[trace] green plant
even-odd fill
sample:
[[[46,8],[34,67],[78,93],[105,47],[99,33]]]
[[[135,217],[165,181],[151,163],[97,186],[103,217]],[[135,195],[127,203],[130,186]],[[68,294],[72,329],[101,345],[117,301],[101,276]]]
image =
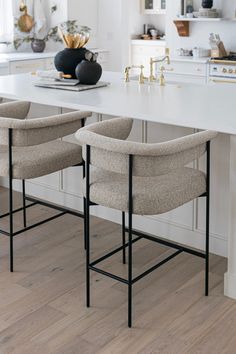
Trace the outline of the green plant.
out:
[[[64,22],[57,26],[50,28],[46,35],[42,40],[46,42],[50,40],[54,41],[55,42],[62,42],[62,40],[58,34],[58,27],[65,33],[65,32],[69,34],[74,35],[79,33],[82,34],[86,34],[90,32],[92,30],[87,26],[82,26],[78,25],[77,20],[69,20],[65,22]],[[24,43],[30,43],[37,39],[37,38],[33,32],[29,34],[28,35],[16,38],[13,42],[14,46],[16,50],[20,48],[20,46]],[[57,9],[56,5],[51,8],[52,13],[56,11]],[[15,27],[18,28],[18,25],[16,20],[15,25]]]
[[[92,29],[87,26],[82,26],[78,25],[77,20],[68,20],[68,21],[61,23],[59,26],[63,33],[65,33],[72,34],[72,35],[80,33],[83,34],[90,33],[91,30]]]
[[[54,41],[55,42],[62,42],[61,38],[58,35],[58,26],[56,26],[51,28],[50,28],[46,36],[42,39],[43,41],[47,42],[50,40]],[[16,50],[24,43],[30,43],[37,39],[34,34],[29,34],[29,35],[19,38],[15,38],[15,40],[13,42],[14,47]]]

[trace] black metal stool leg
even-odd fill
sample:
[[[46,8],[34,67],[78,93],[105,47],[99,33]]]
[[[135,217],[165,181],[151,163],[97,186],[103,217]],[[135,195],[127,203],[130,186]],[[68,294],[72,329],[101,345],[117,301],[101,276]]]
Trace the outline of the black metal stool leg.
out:
[[[87,246],[86,245],[86,198],[83,198],[83,206],[84,222],[84,248],[86,251]],[[85,169],[85,164],[83,161],[83,181],[85,178],[85,174],[86,176]]]
[[[25,180],[22,180],[22,187],[23,203],[23,223],[24,227],[27,227],[26,212],[26,206],[25,191]]]
[[[131,328],[132,326],[132,213],[129,213],[129,229],[128,244],[129,242],[128,249],[128,327]]]
[[[132,274],[132,224],[133,204],[133,188],[132,184],[133,164],[133,157],[131,154],[129,157],[129,181],[128,202],[129,209],[128,216],[128,327],[131,328],[132,326]]]
[[[205,269],[205,296],[208,296],[209,290],[209,233],[210,213],[210,142],[207,142],[207,153],[206,182],[206,250]]]
[[[86,250],[86,303],[87,307],[90,307],[90,146],[87,146],[86,149],[86,207],[85,220],[85,224]]]
[[[13,225],[13,197],[12,184],[12,180],[13,179],[9,178],[9,214],[10,232],[10,272],[13,272],[14,268],[13,261]]]
[[[13,272],[14,268],[13,259],[14,255],[13,254],[14,250],[13,249],[13,180],[12,161],[12,129],[9,129],[8,141],[9,157],[9,227],[10,247],[10,272]]]
[[[210,212],[209,203],[209,196],[207,196],[206,199],[206,252],[205,269],[205,296],[208,296],[209,290],[209,210]]]
[[[87,249],[87,245],[86,232],[86,200],[87,199],[83,198],[83,203],[84,219],[84,247],[85,251]]]
[[[126,264],[126,248],[124,247],[126,242],[125,224],[125,212],[122,212],[122,244],[124,248],[123,249],[122,254],[123,264]]]

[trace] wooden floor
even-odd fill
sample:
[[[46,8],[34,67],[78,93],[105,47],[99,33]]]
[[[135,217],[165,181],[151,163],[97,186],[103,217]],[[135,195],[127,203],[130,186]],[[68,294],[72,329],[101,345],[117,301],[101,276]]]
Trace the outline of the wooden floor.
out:
[[[226,269],[226,260],[215,256],[211,256],[210,297],[204,298],[204,267],[203,260],[184,254],[179,256],[135,285],[134,290],[134,329],[127,329],[127,290],[126,286],[94,273],[92,277],[92,306],[89,310],[85,306],[85,254],[83,248],[83,229],[81,220],[68,215],[15,238],[15,274],[8,273],[8,238],[2,236],[0,240],[0,354],[109,354],[148,354],[152,353],[171,354],[199,353],[214,354],[236,353],[236,302],[223,296],[223,275]],[[92,240],[93,256],[97,257],[106,251],[121,243],[120,227],[109,222],[92,218]],[[169,249],[140,240],[134,247],[134,271],[136,275],[170,253]],[[104,268],[124,277],[127,273],[127,268],[121,262],[121,255],[115,255],[112,260],[104,262]],[[37,206],[28,210],[28,220],[32,223],[49,214],[47,208]],[[2,203],[1,211],[7,208],[7,191],[0,188],[0,195]],[[22,216],[19,212],[15,220],[15,229],[22,226]],[[20,194],[15,194],[16,205],[20,204]],[[1,223],[7,229],[7,219]]]

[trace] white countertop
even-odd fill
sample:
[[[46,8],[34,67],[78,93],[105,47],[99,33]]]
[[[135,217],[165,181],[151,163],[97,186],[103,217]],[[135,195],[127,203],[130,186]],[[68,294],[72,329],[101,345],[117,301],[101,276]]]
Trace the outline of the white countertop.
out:
[[[164,87],[161,87],[156,84],[149,84],[139,85],[137,81],[132,81],[126,84],[122,78],[122,74],[105,72],[102,79],[112,83],[109,87],[102,88],[81,92],[74,92],[34,87],[33,82],[34,78],[29,74],[5,76],[0,77],[0,96],[11,99],[15,99],[28,100],[35,103],[80,110],[88,110],[93,112],[115,116],[125,116],[141,120],[199,129],[209,129],[224,133],[236,135],[236,121],[235,117],[236,107],[236,103],[235,96],[236,88],[235,84],[213,85],[175,84],[168,84]]]
[[[41,53],[27,52],[13,52],[11,53],[0,53],[0,63],[15,61],[28,60],[33,60],[49,58],[53,58],[58,53],[56,52],[45,52]],[[95,51],[99,53],[103,52],[107,52],[108,51],[104,49],[94,48],[88,48],[88,50]]]
[[[153,46],[157,46],[166,47],[166,41],[164,40],[146,40],[138,39],[134,39],[132,40],[131,41],[132,45],[136,45]]]

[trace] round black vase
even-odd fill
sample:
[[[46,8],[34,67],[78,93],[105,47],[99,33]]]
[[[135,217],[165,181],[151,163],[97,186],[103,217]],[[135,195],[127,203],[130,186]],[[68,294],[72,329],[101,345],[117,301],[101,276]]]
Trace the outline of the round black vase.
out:
[[[44,52],[46,45],[45,41],[43,40],[38,39],[34,39],[31,43],[31,47],[33,51],[33,52],[37,53],[41,53]]]
[[[213,0],[202,0],[202,7],[206,9],[211,9],[213,6]]]
[[[76,67],[76,76],[80,83],[83,84],[90,85],[94,85],[100,80],[102,73],[102,68],[100,64],[96,62],[92,62],[84,60]]]
[[[75,74],[75,70],[78,64],[84,60],[85,58],[85,54],[87,50],[84,48],[75,49],[65,48],[65,49],[61,51],[55,56],[54,63],[57,70],[63,72],[64,74],[68,74],[72,76],[72,78],[76,78]]]

